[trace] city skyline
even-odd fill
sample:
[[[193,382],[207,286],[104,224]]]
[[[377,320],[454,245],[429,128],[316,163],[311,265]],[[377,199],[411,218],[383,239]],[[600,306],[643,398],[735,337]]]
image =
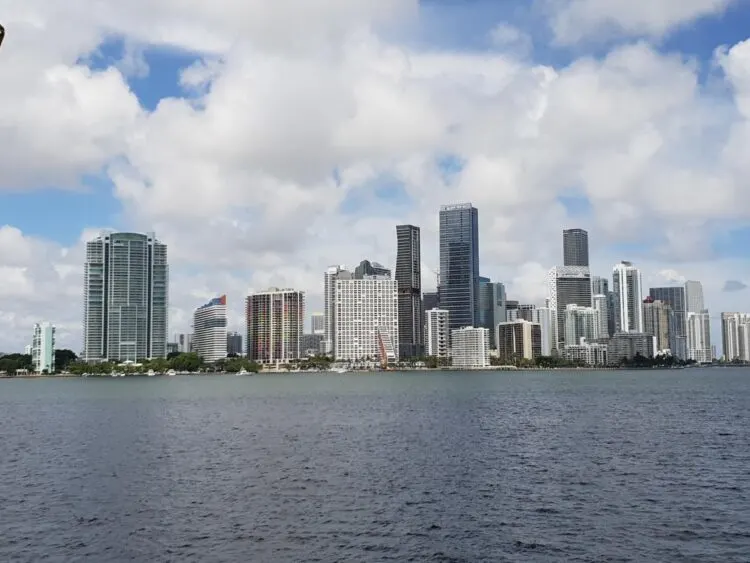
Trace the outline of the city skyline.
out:
[[[589,232],[591,275],[608,275],[614,262],[630,260],[644,272],[644,287],[663,287],[671,280],[701,280],[711,315],[743,308],[750,286],[750,221],[744,199],[747,170],[743,139],[750,120],[743,101],[750,92],[747,69],[747,4],[700,1],[691,9],[651,10],[649,2],[602,3],[602,10],[571,25],[579,2],[549,2],[550,10],[533,10],[529,2],[360,1],[324,3],[304,27],[288,20],[283,6],[235,2],[212,18],[198,4],[147,11],[96,14],[94,0],[83,0],[70,6],[65,26],[47,3],[36,6],[32,17],[11,11],[3,16],[8,33],[0,55],[0,67],[12,86],[2,89],[1,165],[6,172],[0,180],[0,350],[22,350],[33,323],[48,319],[56,325],[59,345],[79,350],[81,310],[77,302],[85,243],[103,229],[141,232],[154,230],[170,250],[170,333],[187,331],[193,310],[219,292],[227,292],[233,319],[246,292],[293,285],[309,294],[312,308],[322,309],[318,272],[336,260],[354,268],[364,257],[395,268],[392,226],[409,223],[421,227],[423,290],[432,290],[439,265],[435,211],[438,205],[471,201],[480,211],[480,275],[502,281],[513,300],[542,303],[539,273],[562,263],[560,230],[582,228]]]

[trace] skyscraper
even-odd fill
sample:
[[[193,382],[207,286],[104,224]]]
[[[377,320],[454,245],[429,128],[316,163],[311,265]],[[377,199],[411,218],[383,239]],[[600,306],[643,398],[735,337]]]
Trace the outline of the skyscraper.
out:
[[[596,294],[592,296],[592,305],[594,309],[598,311],[599,324],[598,335],[598,340],[606,340],[611,336],[609,330],[609,320],[610,314],[609,299],[607,295],[601,294]]]
[[[366,276],[362,279],[353,279],[349,276],[341,274],[335,281],[335,338],[334,349],[336,359],[350,361],[379,359],[383,363],[391,363],[399,359],[398,291],[396,281],[387,276]]]
[[[733,312],[721,312],[722,332],[723,355],[726,361],[730,362],[736,360],[748,361],[750,359],[747,355],[748,350],[744,344],[746,327],[750,324],[750,315],[748,314]]]
[[[650,296],[645,299],[643,304],[644,326],[643,332],[650,335],[654,336],[656,340],[656,350],[659,352],[671,350],[672,343],[670,337],[670,317],[673,313],[669,305],[661,301],[655,300]]]
[[[568,229],[563,231],[563,250],[564,266],[582,266],[589,267],[589,255],[588,232],[582,229]]]
[[[632,332],[639,333],[643,332],[642,283],[641,273],[632,263],[624,261],[613,268],[613,292],[615,296],[615,313],[616,331],[625,333]]]
[[[88,361],[108,360],[120,362],[166,357],[167,350],[168,298],[168,280],[167,247],[156,240],[154,234],[120,233],[107,233],[87,243],[86,263],[84,269],[84,293],[83,360]]]
[[[362,279],[366,276],[382,276],[391,277],[391,270],[376,262],[372,262],[368,260],[364,260],[355,268],[353,277],[356,279]]]
[[[242,341],[242,335],[237,332],[232,332],[227,334],[227,356],[240,356],[243,354]]]
[[[608,279],[598,276],[592,276],[591,280],[592,286],[592,295],[607,295],[609,292],[609,283]]]
[[[55,371],[55,327],[47,322],[35,324],[32,340],[31,351],[32,361],[34,373],[39,374],[47,373],[52,375]]]
[[[222,295],[197,308],[194,313],[193,332],[193,344],[195,352],[206,362],[212,363],[227,357],[227,304],[226,295]]]
[[[433,308],[426,312],[427,317],[426,350],[427,355],[441,358],[445,358],[449,357],[450,349],[450,337],[448,312],[441,309]]]
[[[479,326],[489,329],[491,348],[496,349],[496,333],[495,329],[498,324],[507,320],[505,287],[503,283],[492,282],[487,278],[480,278],[480,288],[479,295],[480,307],[479,318]]]
[[[416,358],[424,355],[424,323],[421,292],[421,255],[420,228],[412,225],[398,225],[396,229],[397,239],[397,254],[395,275],[398,291],[399,352],[401,359]]]
[[[661,301],[670,307],[672,311],[672,328],[670,328],[670,347],[673,355],[678,358],[684,360],[688,360],[687,345],[687,332],[686,321],[687,309],[685,291],[683,286],[650,288],[649,292],[650,296],[656,301]]]
[[[336,308],[335,295],[336,279],[343,273],[351,279],[351,273],[346,271],[343,265],[335,265],[327,268],[324,274],[324,338],[322,343],[321,352],[328,355],[335,355],[334,344],[335,346],[335,312]]]
[[[565,332],[565,317],[567,305],[577,305],[583,307],[592,307],[591,280],[589,268],[585,266],[559,266],[551,269],[547,276],[547,282],[549,298],[549,307],[556,311],[557,318],[556,343],[555,347],[559,349],[564,346]]]
[[[311,333],[315,335],[325,335],[325,313],[316,312],[311,315]]]
[[[689,312],[687,315],[687,327],[688,353],[689,359],[693,360],[698,363],[710,363],[713,357],[710,334],[710,319],[708,311],[705,310],[699,313]]]
[[[440,274],[439,302],[441,308],[449,311],[449,319],[451,330],[479,324],[479,264],[478,211],[469,203],[441,206],[439,218]]]
[[[698,313],[702,312],[705,308],[703,290],[701,282],[697,281],[687,281],[685,284],[685,296],[687,308],[687,312]]]
[[[564,340],[565,346],[575,346],[579,345],[582,338],[589,342],[593,342],[599,338],[599,331],[601,322],[599,310],[591,307],[582,307],[575,305],[567,305],[565,312],[565,333]]]
[[[283,363],[302,358],[301,342],[304,324],[304,292],[289,289],[272,288],[267,291],[250,295],[246,301],[247,345],[247,357],[259,363],[274,364]]]

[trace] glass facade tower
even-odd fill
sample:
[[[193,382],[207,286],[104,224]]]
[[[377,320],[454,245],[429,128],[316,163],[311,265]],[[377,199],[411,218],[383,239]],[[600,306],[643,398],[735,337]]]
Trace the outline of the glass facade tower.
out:
[[[452,330],[468,326],[479,326],[479,272],[478,211],[471,203],[442,206],[439,217],[440,275],[439,299],[440,307],[448,311],[450,328]]]

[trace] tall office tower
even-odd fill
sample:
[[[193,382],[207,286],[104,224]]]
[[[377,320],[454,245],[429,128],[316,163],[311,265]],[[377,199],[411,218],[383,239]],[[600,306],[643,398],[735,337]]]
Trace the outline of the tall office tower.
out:
[[[582,229],[568,229],[563,231],[563,250],[564,266],[576,266],[589,267],[589,255],[588,232]]]
[[[377,358],[381,363],[390,363],[399,359],[398,283],[387,276],[367,276],[362,279],[344,279],[346,276],[339,276],[335,283],[335,340],[334,347],[336,360],[355,361]]]
[[[455,368],[482,368],[490,366],[490,354],[489,333],[488,329],[481,327],[465,327],[451,331],[451,348],[452,366]]]
[[[750,323],[750,314],[746,314],[733,312],[721,312],[722,332],[722,339],[723,355],[726,361],[741,360],[746,361],[743,352],[745,352],[742,340],[741,327]]]
[[[311,315],[311,333],[317,335],[325,335],[325,326],[326,326],[324,313],[316,312]]]
[[[478,211],[469,203],[443,206],[440,210],[439,218],[440,276],[439,299],[441,308],[449,311],[449,319],[451,330],[468,326],[477,326],[479,322],[479,264]]]
[[[532,360],[542,355],[542,341],[541,328],[538,324],[523,320],[501,323],[496,328],[498,348],[498,356],[501,361],[511,363],[520,359]]]
[[[687,312],[699,313],[705,310],[703,290],[701,282],[697,281],[687,281],[685,284],[685,290],[686,308]]]
[[[290,289],[271,288],[267,291],[251,295],[246,299],[247,347],[247,357],[255,362],[267,364],[285,363],[302,357],[301,342],[303,333],[305,313],[305,297],[303,292]]]
[[[657,352],[672,351],[672,341],[670,338],[670,331],[672,311],[668,304],[658,300],[655,300],[649,296],[644,300],[643,305],[644,327],[643,332],[654,336],[656,340],[656,348]]]
[[[206,362],[211,363],[227,357],[227,306],[226,295],[222,295],[197,308],[194,313],[193,330],[193,344],[195,352]]]
[[[607,295],[609,292],[609,279],[598,276],[592,276],[592,295]]]
[[[641,273],[632,263],[624,261],[613,268],[613,292],[615,296],[615,312],[616,332],[634,332],[639,333],[643,332],[642,283]]]
[[[427,326],[426,339],[427,355],[442,358],[446,358],[450,356],[450,342],[449,315],[448,311],[435,308],[427,311]]]
[[[237,332],[232,332],[227,334],[227,356],[240,356],[243,354],[242,343],[242,335]]]
[[[324,316],[325,320],[324,333],[324,337],[321,349],[321,353],[335,356],[334,346],[335,342],[335,284],[336,280],[342,273],[351,279],[351,273],[346,271],[343,265],[335,265],[327,268],[324,274]]]
[[[35,324],[32,340],[31,351],[32,361],[34,373],[39,374],[45,373],[50,374],[55,373],[55,327],[47,322]]]
[[[610,301],[608,296],[604,294],[596,294],[592,296],[592,306],[598,313],[599,322],[598,333],[598,340],[606,340],[611,336],[609,332],[609,319],[610,315],[609,302]]]
[[[437,291],[433,292],[427,292],[423,293],[423,305],[425,312],[434,308],[439,308],[439,301],[438,292]]]
[[[106,233],[87,243],[86,260],[84,271],[84,294],[83,359],[90,362],[107,360],[121,362],[166,357],[167,351],[168,304],[168,280],[167,247],[156,240],[154,234],[118,233]]]
[[[588,342],[593,342],[599,338],[599,331],[601,323],[599,310],[589,307],[580,307],[576,305],[567,305],[565,313],[565,334],[564,341],[566,347],[579,345],[582,339]]]
[[[684,360],[688,360],[687,345],[687,332],[686,321],[687,309],[685,291],[684,286],[650,288],[649,292],[650,296],[656,301],[662,301],[672,309],[672,321],[673,327],[670,331],[670,346],[673,355],[677,358]]]
[[[175,335],[175,342],[177,345],[177,351],[180,353],[188,353],[193,351],[193,333],[180,333]]]
[[[592,307],[591,280],[589,268],[584,266],[559,266],[551,269],[547,276],[548,297],[549,307],[555,310],[557,318],[556,349],[560,349],[564,346],[565,330],[565,312],[568,305],[577,305],[583,307]]]
[[[687,338],[688,352],[689,359],[693,360],[698,363],[710,363],[713,356],[710,335],[710,320],[708,311],[705,310],[699,313],[688,312],[687,317],[687,328],[688,334]]]
[[[424,356],[424,320],[422,307],[421,284],[421,255],[420,228],[412,225],[398,225],[396,229],[397,239],[397,254],[395,276],[398,292],[399,350],[401,359],[416,358]]]
[[[480,282],[479,299],[480,303],[479,320],[479,326],[486,328],[490,331],[490,345],[492,349],[496,349],[496,333],[495,329],[498,323],[507,321],[505,286],[502,283],[492,282],[487,278],[480,278]]]
[[[738,325],[738,337],[739,359],[744,362],[750,362],[750,323]]]
[[[532,322],[540,326],[541,336],[541,350],[540,354],[543,356],[551,356],[556,346],[557,339],[556,334],[557,327],[556,316],[556,311],[551,308],[548,306],[536,308],[533,312]]]
[[[355,268],[353,276],[356,279],[362,279],[367,276],[380,276],[391,277],[391,270],[376,262],[371,262],[368,260],[364,260]]]

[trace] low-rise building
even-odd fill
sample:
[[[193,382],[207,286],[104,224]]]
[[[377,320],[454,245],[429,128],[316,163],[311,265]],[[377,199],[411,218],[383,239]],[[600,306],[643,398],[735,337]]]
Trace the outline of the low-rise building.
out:
[[[460,369],[475,368],[484,368],[490,366],[490,347],[489,330],[485,328],[466,327],[458,329],[454,329],[451,333],[451,354],[453,367]]]
[[[542,355],[542,337],[541,328],[539,324],[520,319],[512,322],[499,323],[496,329],[496,336],[498,357],[501,362],[510,363],[523,359],[534,360]]]
[[[624,361],[631,360],[639,355],[645,358],[653,358],[655,355],[655,337],[649,334],[634,332],[619,332],[614,334],[609,341],[607,352],[609,365],[617,365]]]

